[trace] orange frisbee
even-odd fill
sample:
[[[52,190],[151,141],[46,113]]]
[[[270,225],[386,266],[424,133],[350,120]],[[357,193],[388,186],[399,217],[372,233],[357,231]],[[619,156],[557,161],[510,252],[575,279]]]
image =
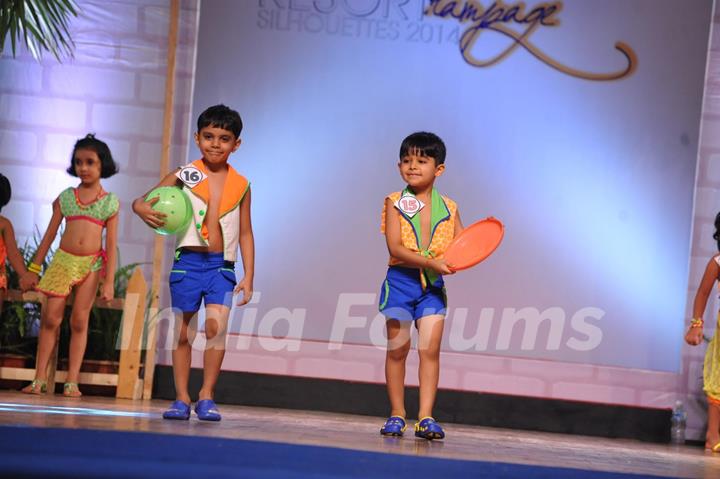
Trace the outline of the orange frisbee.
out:
[[[466,269],[476,265],[492,254],[501,242],[504,235],[504,226],[500,221],[493,217],[489,217],[479,221],[466,228],[452,241],[444,255],[444,259],[453,271],[457,271]]]

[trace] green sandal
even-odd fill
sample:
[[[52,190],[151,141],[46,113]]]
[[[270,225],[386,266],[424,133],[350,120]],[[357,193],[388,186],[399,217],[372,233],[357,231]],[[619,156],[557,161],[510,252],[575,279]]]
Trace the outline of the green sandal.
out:
[[[65,382],[63,388],[63,395],[67,397],[81,397],[82,395],[78,387],[78,383],[72,382]]]
[[[30,384],[21,390],[22,393],[28,394],[41,395],[47,393],[47,380],[42,380],[34,379]]]

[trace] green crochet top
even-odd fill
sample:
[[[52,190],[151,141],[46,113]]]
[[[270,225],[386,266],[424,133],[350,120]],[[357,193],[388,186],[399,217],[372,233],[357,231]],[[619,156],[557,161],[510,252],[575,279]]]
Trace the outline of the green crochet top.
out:
[[[117,196],[113,193],[107,193],[91,202],[86,204],[82,203],[79,197],[77,188],[70,187],[63,191],[58,197],[62,215],[65,217],[66,221],[79,220],[87,220],[105,227],[106,221],[116,215],[119,209],[119,202]]]

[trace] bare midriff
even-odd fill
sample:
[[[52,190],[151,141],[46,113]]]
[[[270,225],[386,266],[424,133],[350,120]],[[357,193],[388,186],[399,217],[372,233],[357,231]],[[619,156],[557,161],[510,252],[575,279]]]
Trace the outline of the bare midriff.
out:
[[[102,232],[103,226],[87,220],[80,219],[76,219],[71,221],[66,221],[65,228],[60,244],[60,248],[67,252],[77,255],[90,255],[99,252],[102,248]]]

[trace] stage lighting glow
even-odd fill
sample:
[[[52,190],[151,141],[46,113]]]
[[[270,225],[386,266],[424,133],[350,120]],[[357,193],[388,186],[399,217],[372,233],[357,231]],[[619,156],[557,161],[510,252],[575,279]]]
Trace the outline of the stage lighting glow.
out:
[[[147,418],[155,416],[150,413],[127,411],[120,411],[92,408],[69,407],[61,406],[36,405],[9,403],[0,403],[0,411],[5,412],[35,413],[46,414],[71,415],[85,415],[115,417],[128,417]]]

